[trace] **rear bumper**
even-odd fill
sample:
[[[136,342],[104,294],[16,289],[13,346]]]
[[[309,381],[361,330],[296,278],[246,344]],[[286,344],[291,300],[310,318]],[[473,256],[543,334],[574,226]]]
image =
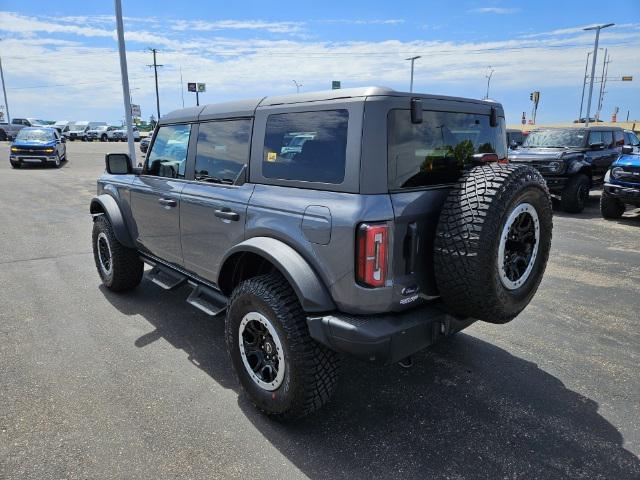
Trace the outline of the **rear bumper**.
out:
[[[439,304],[431,304],[405,312],[366,316],[349,315],[338,312],[322,316],[311,316],[306,319],[311,336],[320,343],[335,351],[351,355],[366,361],[381,364],[389,364],[397,362],[433,344],[440,339],[463,329],[475,322],[475,319],[459,319],[444,312]]]

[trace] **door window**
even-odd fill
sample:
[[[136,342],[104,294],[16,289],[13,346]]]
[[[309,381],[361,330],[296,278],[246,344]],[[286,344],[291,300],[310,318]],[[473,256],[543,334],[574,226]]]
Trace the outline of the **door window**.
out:
[[[620,146],[624,145],[624,136],[623,131],[617,130],[613,132],[615,133],[614,134],[615,144],[616,146]]]
[[[181,179],[185,178],[185,170],[191,127],[188,123],[181,125],[173,125],[163,126],[159,128],[151,151],[148,156],[145,164],[144,173],[148,175],[171,178]]]
[[[198,134],[196,150],[195,175],[195,180],[204,182],[234,184],[242,169],[248,163],[251,128],[251,119],[245,119],[233,120],[210,122],[200,124]]]
[[[613,132],[611,131],[603,131],[602,133],[601,131],[602,137],[602,142],[604,143],[604,147],[607,148],[612,148],[613,146]]]
[[[591,131],[589,135],[589,143],[590,145],[600,143],[603,143],[602,132],[598,131]]]

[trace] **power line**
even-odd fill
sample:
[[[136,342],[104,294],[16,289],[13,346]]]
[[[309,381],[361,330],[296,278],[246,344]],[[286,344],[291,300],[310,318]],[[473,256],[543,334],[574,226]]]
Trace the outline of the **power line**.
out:
[[[30,89],[49,88],[66,87],[70,87],[78,85],[95,85],[115,83],[121,84],[121,80],[103,80],[105,81],[85,82],[76,82],[65,84],[51,84],[37,85],[18,87],[9,87],[8,90],[23,90]],[[134,80],[142,80],[151,78],[146,76],[144,77],[138,77],[132,79]]]

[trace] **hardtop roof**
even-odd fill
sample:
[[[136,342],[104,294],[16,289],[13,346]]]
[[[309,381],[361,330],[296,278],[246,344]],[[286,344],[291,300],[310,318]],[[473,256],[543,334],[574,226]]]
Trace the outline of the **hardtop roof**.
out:
[[[499,103],[488,101],[458,97],[396,91],[386,87],[360,87],[300,93],[226,102],[176,110],[168,113],[160,119],[159,124],[164,124],[210,120],[218,118],[243,117],[252,117],[258,107],[326,101],[354,98],[362,98],[376,96],[413,97],[428,99],[461,101],[502,107]]]

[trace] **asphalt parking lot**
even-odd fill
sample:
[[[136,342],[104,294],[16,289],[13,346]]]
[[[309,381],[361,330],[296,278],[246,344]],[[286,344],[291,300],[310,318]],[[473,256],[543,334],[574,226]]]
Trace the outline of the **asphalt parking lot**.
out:
[[[186,304],[187,289],[166,293],[146,280],[133,293],[118,295],[101,288],[91,254],[89,203],[107,151],[126,151],[126,144],[68,143],[70,161],[60,169],[34,167],[12,170],[8,161],[8,143],[0,143],[0,479],[199,478],[521,478],[640,479],[640,209],[629,212],[619,221],[601,220],[596,191],[583,215],[555,214],[552,254],[545,278],[534,301],[515,321],[503,326],[481,323],[417,356],[413,369],[394,366],[378,368],[354,361],[346,363],[337,395],[322,411],[296,424],[277,424],[262,416],[241,396],[224,347],[222,319],[213,320]]]

